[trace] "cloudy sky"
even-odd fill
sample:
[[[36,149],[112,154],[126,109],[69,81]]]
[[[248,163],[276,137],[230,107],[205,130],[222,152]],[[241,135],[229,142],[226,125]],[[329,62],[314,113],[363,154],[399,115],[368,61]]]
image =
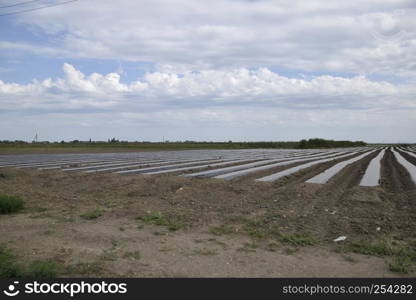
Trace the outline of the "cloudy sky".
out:
[[[31,141],[37,132],[41,140],[104,140],[114,137],[125,140],[209,140],[224,141],[295,140],[315,137],[360,140],[371,142],[416,142],[416,0],[353,0],[345,1],[313,0],[140,0],[81,0],[69,2],[65,0],[0,0],[0,139],[21,139]]]

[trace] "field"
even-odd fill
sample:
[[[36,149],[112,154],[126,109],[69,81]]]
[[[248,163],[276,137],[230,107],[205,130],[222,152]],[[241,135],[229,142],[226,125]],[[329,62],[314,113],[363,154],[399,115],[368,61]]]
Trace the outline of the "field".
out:
[[[16,274],[36,274],[36,264],[43,266],[44,275],[63,276],[191,277],[333,277],[361,277],[414,276],[416,259],[416,152],[414,147],[358,147],[330,149],[265,149],[156,151],[109,153],[0,155],[0,195],[11,195],[23,200],[24,208],[14,212],[0,215],[0,276],[4,256],[16,267]]]
[[[120,152],[155,151],[178,150],[207,149],[253,149],[257,148],[264,149],[266,148],[271,149],[320,148],[350,147],[357,146],[365,146],[365,143],[361,141],[351,142],[353,141],[338,141],[319,139],[319,138],[304,140],[298,142],[294,141],[273,142],[269,141],[259,142],[202,142],[192,141],[170,142],[134,142],[120,141],[113,138],[107,142],[101,141],[80,141],[76,140],[69,142],[43,142],[29,143],[22,141],[14,141],[0,140],[0,154],[14,154],[18,153],[22,154],[45,153],[71,153]]]

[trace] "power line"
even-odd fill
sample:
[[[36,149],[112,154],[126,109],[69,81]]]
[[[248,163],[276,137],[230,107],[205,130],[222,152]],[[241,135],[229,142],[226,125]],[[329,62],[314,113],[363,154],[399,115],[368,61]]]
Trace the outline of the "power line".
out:
[[[0,6],[0,8],[6,8],[18,6],[30,3],[41,1],[44,1],[42,0],[32,0],[30,1],[22,2],[14,4],[4,6]]]
[[[15,15],[28,12],[34,11],[46,8],[57,6],[59,6],[73,2],[80,1],[78,0],[69,0],[71,1],[67,1],[59,3],[48,5],[43,6],[35,8],[18,11],[2,14],[0,14],[0,17],[3,16]]]

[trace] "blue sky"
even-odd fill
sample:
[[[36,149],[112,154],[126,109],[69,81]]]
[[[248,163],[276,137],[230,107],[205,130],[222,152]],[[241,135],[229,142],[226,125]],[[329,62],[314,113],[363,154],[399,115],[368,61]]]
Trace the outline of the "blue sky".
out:
[[[79,0],[75,2],[21,14],[0,17],[0,139],[16,139],[31,140],[36,132],[44,140],[63,140],[82,139],[105,140],[111,136],[127,140],[216,140],[295,140],[314,137],[361,140],[372,142],[415,142],[416,115],[415,86],[416,63],[415,2],[406,0],[389,1],[385,0],[334,2],[321,0],[299,1],[263,0],[255,1],[233,0],[192,1],[188,0],[120,1]],[[39,0],[34,3],[0,10],[0,14],[23,9],[64,2],[60,0]],[[4,6],[18,1],[5,0],[0,2]]]

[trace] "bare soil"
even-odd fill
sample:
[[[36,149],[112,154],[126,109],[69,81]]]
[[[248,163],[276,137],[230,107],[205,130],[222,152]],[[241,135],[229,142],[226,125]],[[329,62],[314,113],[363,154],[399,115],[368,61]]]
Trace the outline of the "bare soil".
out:
[[[389,258],[350,253],[339,253],[340,244],[332,241],[339,236],[347,236],[346,243],[357,241],[375,241],[388,238],[398,245],[416,248],[416,188],[406,171],[388,150],[382,162],[382,184],[374,189],[357,186],[368,164],[377,154],[346,167],[326,184],[304,184],[305,180],[317,174],[331,164],[310,168],[273,183],[256,182],[249,176],[229,181],[201,178],[186,178],[173,175],[148,176],[144,175],[91,174],[29,169],[0,169],[0,194],[17,195],[25,200],[25,210],[12,215],[0,215],[0,243],[12,249],[23,265],[37,259],[53,260],[65,268],[60,276],[189,277],[373,277],[415,276],[414,268],[407,274],[393,273],[388,268]],[[282,242],[282,235],[308,233],[315,241],[314,245],[302,247]],[[90,220],[80,216],[91,211],[100,211],[102,215]],[[156,215],[164,219],[159,225],[150,218]],[[214,232],[213,228],[232,228],[223,232]],[[247,225],[256,226],[254,231],[246,231]],[[175,231],[168,230],[173,224]]]

